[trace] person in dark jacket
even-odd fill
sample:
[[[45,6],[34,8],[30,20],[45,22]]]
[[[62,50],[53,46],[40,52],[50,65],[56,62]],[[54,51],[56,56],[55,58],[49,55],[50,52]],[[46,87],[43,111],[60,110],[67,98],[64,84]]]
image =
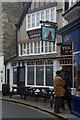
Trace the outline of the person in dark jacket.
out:
[[[65,75],[60,77],[62,77],[62,78],[65,82],[65,87],[64,85],[65,93],[65,98],[67,101],[68,107],[71,112],[72,107],[71,104],[72,99],[71,101],[71,83],[70,82],[68,73],[67,73],[63,70],[61,70],[61,73]],[[62,99],[62,109],[64,112],[65,108],[64,101],[64,96]]]

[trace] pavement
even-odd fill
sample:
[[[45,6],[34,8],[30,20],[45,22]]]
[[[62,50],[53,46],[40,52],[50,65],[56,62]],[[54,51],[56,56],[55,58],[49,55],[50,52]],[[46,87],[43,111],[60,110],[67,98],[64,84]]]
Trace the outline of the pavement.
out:
[[[66,101],[65,102],[65,111],[60,111],[63,113],[58,113],[60,114],[56,113],[58,114],[54,113],[54,98],[53,101],[53,106],[51,109],[50,105],[50,101],[48,98],[45,104],[44,102],[44,98],[38,98],[38,101],[35,100],[35,97],[32,97],[28,96],[27,95],[26,100],[21,99],[19,95],[13,95],[11,99],[9,95],[7,96],[2,96],[0,91],[0,99],[2,100],[11,101],[9,102],[14,102],[26,105],[32,107],[33,107],[40,110],[51,114],[56,116],[61,119],[66,120],[80,120],[80,118],[73,115],[71,113],[68,108]]]

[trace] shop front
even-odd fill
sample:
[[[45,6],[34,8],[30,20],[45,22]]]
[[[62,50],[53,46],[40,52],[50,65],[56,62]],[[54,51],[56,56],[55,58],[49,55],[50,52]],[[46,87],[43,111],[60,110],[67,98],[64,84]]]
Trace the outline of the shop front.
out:
[[[72,72],[73,66],[73,61],[72,57],[73,59],[72,50],[72,45],[70,44],[71,45],[66,44],[68,45],[61,45],[61,49],[60,52],[61,50],[61,55],[59,56],[57,56],[58,66],[62,66],[62,69],[65,70],[66,75],[68,75],[68,79],[69,79],[71,86],[70,84],[71,89],[73,85],[73,75],[72,77],[73,73],[73,70]]]
[[[62,69],[61,68],[61,67],[59,68],[58,66],[57,60],[49,57],[48,59],[48,55],[46,59],[41,59],[41,57],[40,55],[40,59],[28,59],[28,57],[25,57],[24,60],[21,60],[21,57],[16,58],[11,60],[7,63],[6,71],[10,70],[9,71],[9,75],[8,74],[8,72],[6,72],[9,77],[10,80],[9,83],[11,87],[10,86],[10,90],[12,90],[12,86],[40,86],[49,87],[53,87],[53,80],[56,74],[56,72],[58,69]],[[52,54],[51,57],[53,57]],[[7,79],[6,82],[8,81]]]
[[[72,101],[72,105],[73,104],[71,113],[79,117],[80,117],[80,14],[79,16],[80,11],[79,13],[80,7],[80,3],[75,4],[72,8],[71,8],[64,14],[63,15],[64,17],[69,23],[58,31],[58,34],[62,36],[62,43],[63,45],[72,44],[72,52],[73,56],[72,59],[73,63],[72,70],[73,76],[72,74],[73,80],[73,87],[72,85],[73,89]],[[74,11],[76,12],[76,16],[74,16]],[[69,17],[70,16],[72,17]]]

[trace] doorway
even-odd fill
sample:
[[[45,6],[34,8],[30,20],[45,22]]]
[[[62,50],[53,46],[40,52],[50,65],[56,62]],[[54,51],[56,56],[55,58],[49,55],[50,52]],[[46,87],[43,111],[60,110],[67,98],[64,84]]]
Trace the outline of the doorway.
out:
[[[62,66],[62,69],[64,69],[66,74],[68,75],[71,86],[72,88],[72,65],[68,65],[70,66]]]
[[[17,76],[18,74],[17,79],[17,86],[25,86],[25,67],[23,65],[22,67],[18,67],[17,69],[18,73]]]

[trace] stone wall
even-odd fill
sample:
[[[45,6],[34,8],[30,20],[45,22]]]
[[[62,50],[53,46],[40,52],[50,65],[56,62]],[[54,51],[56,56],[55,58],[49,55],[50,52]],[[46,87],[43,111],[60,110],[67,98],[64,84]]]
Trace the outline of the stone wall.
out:
[[[0,56],[2,56],[2,2],[0,2]]]
[[[18,23],[19,20],[24,8],[23,9],[23,4],[20,2],[2,2],[2,33],[3,45],[4,55],[5,61],[11,57],[16,56],[16,29],[15,24]]]

